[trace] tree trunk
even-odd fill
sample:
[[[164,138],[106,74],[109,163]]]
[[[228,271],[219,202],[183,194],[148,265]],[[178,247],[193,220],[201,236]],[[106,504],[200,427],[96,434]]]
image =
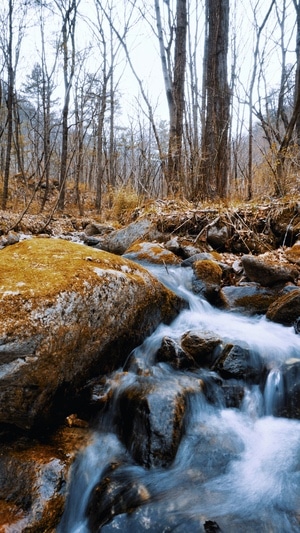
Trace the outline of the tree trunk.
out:
[[[169,192],[176,194],[182,189],[182,144],[183,130],[184,108],[184,94],[186,59],[187,16],[187,4],[186,0],[177,0],[176,7],[176,28],[175,39],[174,66],[172,74],[170,71],[170,64],[167,60],[166,52],[164,44],[163,31],[160,11],[159,0],[155,0],[156,19],[160,49],[161,62],[169,111],[169,135],[168,158],[168,166],[167,179]]]
[[[198,196],[212,197],[226,198],[229,162],[228,157],[228,136],[230,113],[230,93],[228,83],[227,66],[229,19],[229,0],[207,0],[206,9],[206,14],[208,27],[207,44],[204,67],[205,97],[206,106],[205,113],[205,124],[202,139],[202,158],[200,176],[200,184],[204,183],[204,190],[199,190]]]
[[[12,23],[13,9],[13,4],[12,0],[9,0],[9,8],[8,21],[9,31],[7,53],[8,86],[7,89],[7,133],[6,148],[5,159],[4,176],[2,200],[2,209],[6,210],[8,198],[8,190],[10,170],[13,135],[13,110],[14,88],[15,73],[14,72],[12,55],[13,51],[12,49],[13,33]]]

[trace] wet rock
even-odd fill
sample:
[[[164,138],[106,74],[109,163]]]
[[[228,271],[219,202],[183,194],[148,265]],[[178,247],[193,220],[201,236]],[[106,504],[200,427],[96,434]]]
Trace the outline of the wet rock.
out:
[[[147,467],[154,466],[167,466],[173,461],[182,435],[184,414],[186,406],[186,395],[192,391],[190,382],[185,386],[165,379],[160,382],[150,378],[139,377],[134,383],[121,392],[118,398],[119,423],[121,438],[135,461]],[[200,391],[202,386],[201,380],[195,380],[193,391]]]
[[[218,356],[218,352],[216,349],[222,341],[211,332],[193,331],[187,331],[181,338],[181,345],[185,352],[191,356],[200,368],[201,367],[212,366]]]
[[[295,333],[298,334],[300,334],[300,317],[298,317],[295,321],[293,325]]]
[[[54,530],[62,515],[66,497],[66,486],[69,470],[77,451],[89,442],[90,434],[89,429],[61,428],[49,439],[47,445],[35,438],[30,438],[23,436],[11,437],[1,442],[0,469],[0,529],[4,532],[49,532]]]
[[[97,245],[100,249],[116,254],[121,255],[136,241],[140,239],[151,241],[161,236],[154,223],[147,219],[141,219],[121,229],[112,232],[105,238],[101,240],[101,244]]]
[[[96,533],[115,516],[124,513],[132,513],[138,507],[144,504],[151,498],[147,487],[135,476],[134,469],[131,473],[130,469],[122,468],[118,468],[118,465],[113,465],[105,471],[102,479],[93,490],[88,503],[86,512],[88,519],[88,523],[91,533]]]
[[[222,383],[221,392],[222,390],[224,405],[228,408],[240,408],[244,398],[245,390],[243,386],[235,382],[229,382]]]
[[[171,365],[175,370],[191,369],[197,366],[194,359],[191,355],[184,351],[180,345],[171,338],[165,336],[162,341],[161,346],[156,355],[156,362],[165,362]]]
[[[216,371],[225,379],[231,378],[238,379],[243,379],[247,382],[253,382],[257,383],[261,380],[263,369],[263,365],[261,360],[258,355],[250,351],[248,348],[237,345],[227,344],[224,348],[222,354],[216,362],[213,368]]]
[[[295,290],[290,291],[284,294],[275,300],[269,307],[267,311],[266,316],[269,320],[288,326],[292,326],[297,319],[300,315],[300,289],[295,287]]]
[[[220,296],[220,288],[222,277],[222,269],[217,262],[208,259],[204,259],[195,261],[192,266],[193,267],[194,275],[192,282],[193,291],[198,294],[200,294],[205,298],[213,305],[221,305],[223,304],[222,300]]]
[[[247,313],[248,315],[259,314],[265,314],[270,306],[278,297],[277,291],[262,287],[258,284],[251,283],[238,286],[226,286],[221,289],[221,293],[222,299],[226,307],[232,310]]]
[[[279,416],[284,416],[290,418],[300,419],[300,359],[292,359],[287,361],[282,365],[281,370],[283,378],[284,386],[284,400],[283,405],[279,413]]]
[[[159,503],[154,502],[139,508],[128,513],[115,516],[111,522],[103,526],[101,530],[102,533],[113,533],[120,530],[123,533],[155,533],[162,532],[167,533],[171,532],[182,533],[205,533],[204,524],[205,520],[203,516],[190,516],[187,512],[185,516],[181,511],[174,513],[174,505],[167,504],[167,502]],[[96,530],[91,533],[95,533],[100,530]]]
[[[181,259],[172,252],[168,250],[162,245],[158,243],[144,242],[138,242],[129,247],[123,255],[126,258],[135,261],[140,261],[154,264],[171,265],[177,264],[181,263]]]
[[[299,276],[298,270],[293,266],[286,264],[278,264],[277,262],[268,260],[261,257],[255,257],[251,255],[244,255],[241,260],[246,275],[250,281],[254,281],[264,286],[270,286],[281,283],[283,284],[290,281],[296,283]]]
[[[58,239],[31,239],[3,249],[0,253],[1,301],[0,316],[0,421],[27,429],[37,425],[51,423],[53,411],[55,423],[60,415],[77,412],[81,388],[94,372],[105,373],[123,364],[133,347],[139,344],[160,322],[174,319],[181,305],[181,301],[138,265],[110,254]]]

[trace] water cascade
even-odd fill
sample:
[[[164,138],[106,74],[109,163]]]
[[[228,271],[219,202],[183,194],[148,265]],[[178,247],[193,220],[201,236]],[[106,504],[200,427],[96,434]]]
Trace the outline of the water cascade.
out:
[[[134,350],[123,369],[109,376],[110,392],[109,400],[96,418],[93,442],[83,451],[74,464],[65,513],[58,529],[58,533],[85,533],[122,531],[122,533],[163,532],[258,532],[287,533],[300,531],[300,421],[284,415],[286,389],[284,378],[284,366],[300,361],[300,337],[291,329],[268,321],[262,316],[248,317],[235,313],[216,309],[191,291],[191,269],[151,267],[152,272],[166,285],[186,299],[189,305],[170,325],[161,324],[145,342]],[[208,368],[188,369],[176,369],[166,362],[157,362],[156,355],[165,337],[177,343],[186,331],[210,331],[221,340],[223,345],[230,343],[247,350],[255,367],[262,368],[260,380],[221,379],[217,372]],[[141,384],[150,390],[151,401],[158,411],[162,426],[169,415],[164,405],[164,399],[181,397],[182,390],[187,391],[182,424],[178,430],[180,435],[174,454],[164,463],[159,454],[159,437],[154,435],[149,462],[139,460],[139,454],[144,452],[143,442],[136,445],[134,439],[126,440],[129,425],[134,434],[140,426],[132,424],[132,412],[128,411],[129,422],[123,422],[135,388]],[[227,402],[225,393],[221,392],[220,381],[227,386],[239,397],[239,401]],[[157,407],[156,389],[160,389],[161,406]],[[118,430],[121,415],[123,430]],[[167,425],[165,439],[169,439]]]

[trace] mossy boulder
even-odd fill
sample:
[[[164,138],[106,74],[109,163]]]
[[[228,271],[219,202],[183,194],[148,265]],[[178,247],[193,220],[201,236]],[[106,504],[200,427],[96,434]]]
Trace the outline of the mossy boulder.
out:
[[[221,306],[223,303],[220,297],[220,289],[222,278],[222,274],[223,272],[221,267],[216,261],[208,259],[204,259],[202,260],[196,260],[192,265],[194,276],[192,282],[192,287],[194,292],[201,295],[205,298],[213,305]]]
[[[295,287],[295,290],[290,291],[282,295],[274,302],[269,306],[268,310],[266,315],[268,319],[281,324],[289,326],[292,326],[293,324],[300,315],[300,289]]]
[[[263,286],[271,286],[277,284],[283,284],[287,282],[297,282],[299,275],[298,269],[288,264],[280,264],[274,260],[269,260],[261,256],[256,257],[251,255],[244,255],[241,260],[246,275],[249,280],[259,283]]]
[[[55,409],[56,416],[60,411],[75,411],[74,398],[79,398],[81,389],[87,378],[110,371],[123,364],[131,350],[153,331],[161,321],[167,322],[174,318],[180,309],[183,302],[139,265],[117,256],[59,239],[34,238],[0,250],[0,423],[8,423],[27,429],[50,420]]]
[[[221,289],[221,293],[224,301],[227,308],[233,310],[243,312],[249,315],[258,314],[265,314],[270,306],[278,297],[277,291],[275,291],[269,288],[263,287],[257,284],[247,284],[249,285],[233,286],[226,286]]]

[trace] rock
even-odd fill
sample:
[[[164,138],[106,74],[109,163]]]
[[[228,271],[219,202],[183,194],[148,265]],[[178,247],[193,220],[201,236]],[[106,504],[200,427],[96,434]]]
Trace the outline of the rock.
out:
[[[165,377],[162,381],[149,377],[137,377],[133,384],[122,390],[118,397],[119,423],[121,438],[135,461],[146,467],[157,466],[167,466],[173,461],[181,438],[183,427],[183,421],[186,405],[186,395],[192,391],[190,382],[179,384],[175,381],[169,380]],[[202,385],[201,379],[194,380],[194,391],[200,392]]]
[[[79,449],[88,444],[90,437],[90,431],[86,429],[60,428],[46,444],[35,439],[22,436],[12,437],[1,442],[0,469],[0,529],[4,532],[47,532],[54,531],[62,515],[66,497],[66,486],[69,470]]]
[[[294,242],[299,231],[300,216],[299,211],[297,205],[291,205],[287,204],[280,208],[275,210],[272,214],[271,221],[271,228],[277,239],[277,245],[286,245],[291,246]]]
[[[300,317],[298,317],[295,321],[293,325],[294,326],[294,330],[297,335],[300,333]]]
[[[158,243],[144,242],[137,242],[130,246],[122,256],[130,260],[156,264],[161,264],[172,265],[181,263],[181,259],[170,251],[164,248],[164,246]]]
[[[264,314],[267,312],[268,308],[278,297],[277,292],[267,288],[262,287],[258,284],[251,283],[238,286],[226,286],[221,289],[221,297],[227,308],[245,313],[249,315],[258,314]]]
[[[112,232],[105,238],[101,242],[97,247],[103,250],[113,253],[121,255],[136,241],[140,239],[151,241],[161,236],[154,223],[147,219],[141,219],[121,229]]]
[[[187,353],[194,359],[198,366],[202,367],[205,366],[210,366],[214,363],[217,356],[216,348],[221,344],[221,340],[212,333],[199,331],[200,332],[189,331],[181,337],[181,345],[185,352]]]
[[[213,254],[212,253],[204,252],[201,252],[194,254],[183,260],[181,264],[182,267],[192,267],[195,262],[198,261],[207,260],[214,261],[215,259]]]
[[[91,378],[94,372],[105,373],[123,364],[131,350],[150,334],[161,321],[169,321],[174,318],[182,305],[180,299],[164,287],[142,267],[134,263],[110,254],[58,239],[31,239],[3,249],[0,253],[1,304],[0,313],[0,421],[27,429],[37,425],[50,423],[53,412],[56,408],[56,416],[77,412],[76,397],[80,405],[80,391],[87,379]]]
[[[12,245],[17,243],[20,239],[19,234],[13,231],[9,231],[7,235],[5,236],[1,236],[0,239],[0,248],[3,248],[8,245]]]
[[[225,222],[223,223],[219,221],[215,224],[210,226],[207,230],[207,241],[215,250],[222,251],[229,250],[230,248],[231,229]]]
[[[298,242],[296,242],[292,247],[286,250],[284,254],[286,258],[287,259],[291,262],[295,264],[300,265],[300,243]]]
[[[111,521],[114,516],[126,513],[132,513],[134,509],[146,503],[150,498],[150,494],[147,488],[139,479],[135,477],[133,472],[127,471],[118,465],[113,465],[105,471],[103,477],[93,490],[88,503],[86,512],[88,519],[89,530],[93,533],[97,533],[104,525]]]
[[[102,224],[94,222],[89,222],[84,229],[85,234],[87,237],[91,237],[97,235],[102,235],[114,231],[115,229],[114,227],[106,224]]]
[[[288,326],[292,326],[297,319],[300,315],[300,289],[295,287],[295,289],[284,294],[275,300],[269,307],[267,311],[266,316],[269,320]]]
[[[263,286],[271,286],[275,284],[281,283],[283,284],[290,281],[296,283],[299,276],[299,273],[297,269],[287,264],[279,264],[274,261],[267,260],[262,257],[255,257],[251,255],[245,255],[241,258],[245,273],[249,280],[259,283]]]
[[[257,383],[260,381],[263,370],[262,362],[258,355],[251,352],[248,348],[237,345],[229,344],[225,346],[221,355],[216,362],[213,369],[221,375],[225,379],[233,378],[236,379],[243,379],[247,382],[253,382]]]
[[[274,235],[270,231],[267,235],[263,233],[258,233],[249,229],[241,230],[235,232],[231,240],[230,247],[232,252],[241,254],[242,253],[246,254],[250,253],[257,254],[262,254],[268,252],[276,247],[275,239]]]
[[[185,259],[195,255],[196,254],[201,252],[201,248],[199,246],[195,246],[194,243],[186,239],[176,236],[172,238],[165,243],[165,248],[172,252],[180,258]]]
[[[175,369],[193,369],[196,365],[195,361],[192,356],[184,351],[179,344],[175,342],[172,338],[164,337],[162,341],[161,346],[158,351],[156,355],[156,362],[165,362],[171,365]]]
[[[282,365],[281,372],[283,377],[284,387],[284,404],[279,412],[279,416],[284,416],[290,418],[300,419],[300,359],[292,359],[287,361]]]
[[[213,305],[222,305],[222,301],[220,297],[220,288],[222,277],[222,269],[217,262],[209,259],[204,259],[195,261],[192,266],[194,274],[194,278],[192,281],[192,287],[194,292],[201,295],[205,298]]]

